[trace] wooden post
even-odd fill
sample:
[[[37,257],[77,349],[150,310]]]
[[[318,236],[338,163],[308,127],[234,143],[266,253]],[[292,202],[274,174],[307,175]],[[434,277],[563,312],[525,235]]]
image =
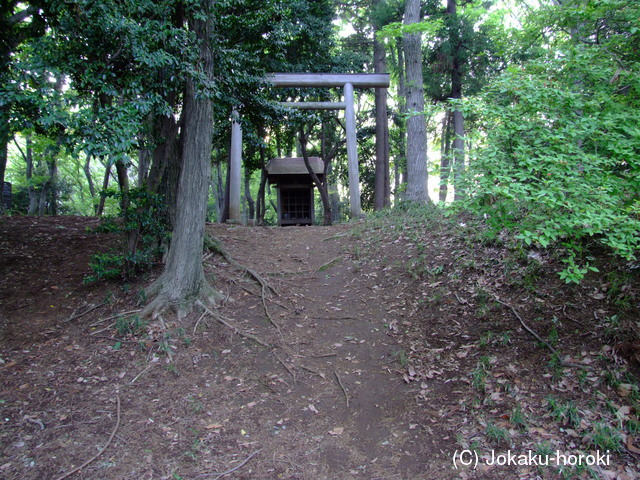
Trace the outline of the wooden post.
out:
[[[355,115],[353,85],[347,82],[344,86],[345,117],[346,131],[346,139],[348,166],[349,198],[350,196],[350,218],[354,219],[361,218],[360,186],[359,185],[359,170],[357,154],[357,142],[355,122]]]
[[[241,215],[240,211],[241,199],[241,176],[242,154],[242,131],[239,119],[238,114],[235,110],[232,114],[232,130],[230,156],[230,167],[229,214],[229,221],[233,223],[241,223]]]

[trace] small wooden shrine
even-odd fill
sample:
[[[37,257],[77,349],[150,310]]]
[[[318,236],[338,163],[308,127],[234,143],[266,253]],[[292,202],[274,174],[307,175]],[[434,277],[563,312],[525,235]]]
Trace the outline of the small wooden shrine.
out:
[[[270,184],[277,188],[277,198],[278,226],[297,225],[312,225],[314,221],[314,183],[302,157],[289,157],[285,158],[274,158],[269,161],[266,167]],[[309,163],[314,173],[322,180],[324,169],[324,163],[320,157],[309,157]]]

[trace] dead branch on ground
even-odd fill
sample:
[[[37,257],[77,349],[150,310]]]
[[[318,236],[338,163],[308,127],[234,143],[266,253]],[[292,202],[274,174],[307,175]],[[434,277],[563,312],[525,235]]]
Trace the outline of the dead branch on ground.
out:
[[[530,328],[522,318],[515,308],[511,305],[499,299],[496,295],[492,293],[492,295],[497,302],[510,309],[519,321],[525,331],[535,338],[539,342],[547,348],[554,355],[560,360],[560,366],[565,367],[573,368],[577,368],[592,369],[590,366],[586,365],[569,362],[560,359],[560,355],[558,351],[552,346],[547,342],[540,337],[534,330]]]
[[[210,476],[215,475],[214,480],[219,479],[237,470],[243,466],[248,462],[256,455],[262,450],[260,449],[250,454],[247,458],[246,458],[238,465],[224,472],[219,472],[207,473],[199,475],[198,474],[198,478],[202,478]]]
[[[99,320],[91,324],[90,327],[95,327],[107,321],[127,315],[138,313],[142,311],[142,309],[136,309],[134,310],[133,310],[122,312],[116,314]]]
[[[77,311],[77,307],[74,311],[70,317],[66,320],[65,319],[65,323],[67,323],[77,318],[79,318],[104,305],[108,303],[107,302],[105,299],[105,301],[99,304],[93,306],[80,313],[76,313]]]
[[[101,448],[99,452],[90,459],[78,467],[57,478],[56,480],[62,480],[85,468],[86,467],[102,455],[103,452],[108,448],[116,434],[118,430],[120,425],[121,413],[121,404],[119,395],[116,395],[117,411],[117,417],[116,424],[109,437],[105,445]]]
[[[337,371],[334,370],[334,375],[345,397],[346,403],[347,408],[349,408],[349,397],[347,392],[339,376],[338,375]]]
[[[252,334],[241,331],[240,329],[231,324],[228,320],[217,314],[210,309],[201,301],[197,300],[195,304],[199,306],[214,319],[219,322],[231,329],[237,334],[243,337],[251,340],[266,348],[272,348],[269,344]]]

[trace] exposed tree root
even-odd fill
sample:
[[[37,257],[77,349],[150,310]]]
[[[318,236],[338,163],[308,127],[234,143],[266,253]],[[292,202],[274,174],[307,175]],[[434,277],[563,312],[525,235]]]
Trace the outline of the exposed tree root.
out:
[[[214,236],[208,235],[205,238],[205,248],[219,254],[230,264],[236,268],[248,274],[261,285],[263,290],[271,290],[277,297],[280,294],[269,284],[265,281],[263,277],[252,269],[246,266],[241,264],[230,255],[224,248],[220,240]]]
[[[317,274],[319,272],[326,270],[342,260],[343,256],[341,255],[320,266],[313,271],[313,274]]]
[[[117,409],[117,417],[116,424],[109,437],[106,443],[100,450],[98,453],[78,467],[57,478],[56,480],[62,480],[85,468],[94,461],[108,448],[112,441],[118,430],[120,425],[121,413],[121,404],[119,395],[116,395]]]
[[[233,325],[226,319],[219,315],[214,312],[201,301],[197,299],[196,304],[200,307],[214,319],[233,330],[237,334],[243,337],[251,340],[266,348],[271,348],[271,345],[252,334],[247,333],[242,331],[238,328]]]
[[[519,321],[525,331],[535,338],[539,342],[543,345],[557,357],[560,361],[560,366],[564,367],[573,368],[580,368],[592,370],[592,367],[586,365],[569,362],[560,359],[560,355],[558,351],[552,346],[547,342],[540,337],[537,333],[528,326],[513,306],[501,300],[496,295],[492,293],[492,295],[497,302],[509,308]]]
[[[198,302],[209,304],[214,304],[222,300],[224,296],[213,288],[204,278],[200,285],[199,291],[196,295],[188,296],[184,298],[170,287],[168,282],[161,276],[151,285],[145,291],[146,295],[152,299],[140,313],[140,316],[147,318],[156,318],[167,310],[172,310],[177,314],[179,319],[183,318],[192,310],[194,305]]]
[[[338,383],[338,384],[342,391],[345,397],[346,403],[347,408],[349,408],[350,400],[347,392],[339,376],[338,375],[337,371],[334,370],[334,375]]]
[[[252,269],[239,263],[224,249],[220,240],[213,236],[207,235],[205,238],[205,247],[210,250],[220,254],[226,261],[237,269],[246,273],[261,285],[261,301],[265,314],[270,322],[276,329],[281,337],[283,336],[280,326],[271,315],[266,302],[266,291],[270,290],[277,296],[279,296],[278,292],[259,274]]]

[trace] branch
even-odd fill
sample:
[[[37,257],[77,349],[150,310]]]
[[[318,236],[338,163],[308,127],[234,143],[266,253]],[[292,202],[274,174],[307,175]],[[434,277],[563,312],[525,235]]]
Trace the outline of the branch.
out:
[[[507,303],[500,300],[496,295],[492,293],[492,295],[497,302],[505,306],[510,309],[519,321],[525,330],[538,341],[542,344],[548,349],[556,356],[560,359],[560,355],[558,351],[552,346],[547,342],[541,338],[538,334],[527,325],[519,314],[514,307]],[[565,360],[560,360],[560,365],[564,367],[580,368],[591,369],[591,367],[584,365],[563,361]]]
[[[217,472],[211,473],[207,473],[199,475],[198,478],[206,477],[212,475],[216,475],[215,480],[227,475],[237,470],[243,466],[256,455],[262,450],[260,449],[250,454],[243,462],[235,467],[228,470],[224,472],[218,473]]]
[[[116,395],[117,409],[117,419],[116,424],[111,434],[103,448],[93,457],[78,467],[57,478],[56,480],[62,480],[85,468],[99,457],[108,448],[112,441],[118,430],[120,425],[121,411],[121,404],[119,395]]]
[[[197,299],[196,304],[200,307],[213,318],[219,322],[233,330],[237,334],[243,337],[251,340],[266,348],[271,348],[271,346],[256,336],[248,333],[243,332],[235,326],[231,324],[208,308],[202,301],[198,300]]]
[[[37,8],[32,6],[31,6],[15,14],[8,19],[7,23],[10,28],[20,23],[30,16],[37,12]]]

